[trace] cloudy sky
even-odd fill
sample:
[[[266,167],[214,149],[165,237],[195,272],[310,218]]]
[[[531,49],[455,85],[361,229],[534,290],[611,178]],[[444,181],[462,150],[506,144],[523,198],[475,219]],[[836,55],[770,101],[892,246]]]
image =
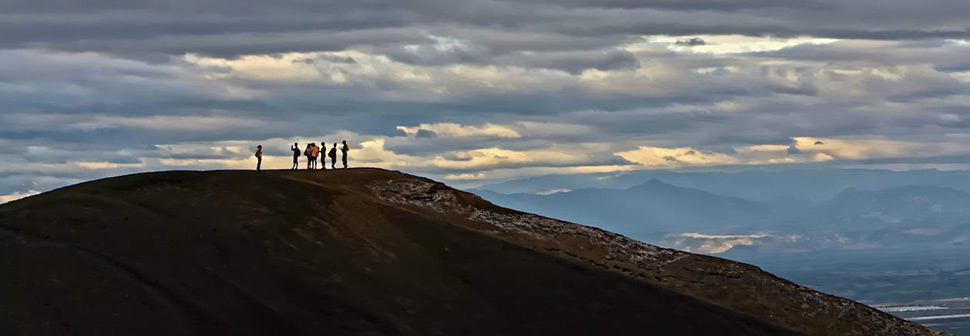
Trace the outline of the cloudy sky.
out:
[[[970,2],[963,0],[696,0],[562,0],[264,1],[0,0],[0,202],[93,178],[151,170],[252,168],[255,144],[266,146],[266,166],[288,168],[288,143],[350,141],[352,165],[393,168],[466,185],[531,175],[778,163],[833,162],[970,162]]]

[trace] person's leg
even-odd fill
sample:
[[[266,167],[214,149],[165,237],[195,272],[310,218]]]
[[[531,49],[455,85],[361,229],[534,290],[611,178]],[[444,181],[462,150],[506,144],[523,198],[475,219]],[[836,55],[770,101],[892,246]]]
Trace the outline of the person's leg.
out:
[[[342,160],[343,168],[346,169],[348,165],[347,164],[347,157],[345,154],[342,158]]]
[[[258,157],[256,170],[258,171],[261,170],[261,164],[262,158],[260,157]]]

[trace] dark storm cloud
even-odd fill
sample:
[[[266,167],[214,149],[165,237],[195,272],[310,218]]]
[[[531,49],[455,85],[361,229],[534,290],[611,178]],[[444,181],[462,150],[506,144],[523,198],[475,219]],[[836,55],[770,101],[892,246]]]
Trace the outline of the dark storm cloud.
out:
[[[458,64],[517,66],[527,68],[540,68],[562,70],[576,75],[588,69],[606,70],[625,69],[632,69],[638,67],[639,63],[632,53],[624,51],[614,50],[570,51],[547,52],[526,55],[521,53],[494,55],[490,51],[467,48],[455,47],[444,50],[437,50],[432,45],[416,48],[397,48],[393,50],[385,50],[384,53],[396,61],[412,64],[436,66]]]
[[[432,138],[436,137],[436,133],[432,131],[421,129],[417,131],[416,136],[416,137],[421,138]]]
[[[675,45],[688,46],[694,46],[705,45],[707,44],[704,40],[700,38],[694,37],[695,38],[684,39],[676,41]]]
[[[944,72],[966,72],[970,71],[970,61],[965,63],[954,63],[943,65],[939,65],[935,67],[936,70]]]
[[[553,34],[575,38],[572,49],[585,38],[615,39],[621,36],[648,34],[652,35],[741,34],[759,36],[822,36],[843,38],[903,39],[926,38],[965,38],[970,35],[965,13],[970,13],[970,4],[960,0],[936,0],[931,3],[874,0],[854,1],[770,1],[758,0],[704,1],[569,1],[565,2],[472,0],[464,1],[427,0],[390,2],[298,1],[199,1],[176,0],[157,3],[145,1],[116,2],[112,1],[6,1],[0,4],[0,46],[8,48],[39,47],[57,49],[103,51],[130,55],[181,54],[189,52],[230,57],[234,55],[309,50],[337,50],[357,45],[394,45],[420,39],[419,32],[456,29],[515,33]],[[503,53],[501,43],[484,37],[469,36],[499,54]],[[529,43],[543,43],[533,38]]]

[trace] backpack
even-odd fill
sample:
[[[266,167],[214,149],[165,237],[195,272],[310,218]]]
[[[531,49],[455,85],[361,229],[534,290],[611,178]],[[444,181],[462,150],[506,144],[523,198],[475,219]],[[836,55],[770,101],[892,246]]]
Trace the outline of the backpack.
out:
[[[336,148],[332,148],[329,153],[329,156],[333,158],[335,158],[337,154],[336,152]]]

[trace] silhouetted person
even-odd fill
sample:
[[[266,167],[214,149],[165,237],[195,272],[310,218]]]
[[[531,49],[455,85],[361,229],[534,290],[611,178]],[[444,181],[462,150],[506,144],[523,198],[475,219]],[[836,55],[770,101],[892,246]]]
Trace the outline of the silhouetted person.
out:
[[[320,146],[319,148],[315,142],[313,145],[313,149],[310,150],[310,169],[317,169],[317,157],[320,156]],[[323,164],[327,164],[325,161]]]
[[[256,150],[255,156],[257,159],[257,164],[256,169],[257,171],[261,170],[262,152],[262,146],[260,145],[257,146],[257,152]]]
[[[348,168],[348,157],[349,147],[345,139],[342,143],[341,151],[342,153],[342,161],[343,167],[344,169]]]
[[[317,169],[317,159],[320,155],[320,147],[314,143],[312,145],[311,154],[311,158],[312,168],[310,169]],[[324,163],[325,164],[325,160],[322,160]]]
[[[310,163],[311,163],[310,169],[316,169],[317,167],[317,159],[319,155],[320,157],[320,147],[315,144],[316,143],[311,143],[310,155],[311,155],[310,159]]]
[[[311,144],[307,144],[305,150],[304,148],[303,155],[306,157],[307,161],[307,169],[311,168],[310,167],[310,156]]]
[[[336,154],[337,148],[337,143],[334,143],[329,153],[329,157],[331,158],[332,166],[333,169],[337,169],[335,167],[337,156],[337,152]]]
[[[326,168],[326,157],[324,156],[327,152],[325,142],[321,142],[320,153],[322,157],[321,158],[321,169],[325,170]]]
[[[295,170],[298,169],[298,159],[300,156],[300,150],[298,144],[299,143],[294,143],[291,147],[291,149],[293,157],[293,163],[291,169],[291,170]]]

